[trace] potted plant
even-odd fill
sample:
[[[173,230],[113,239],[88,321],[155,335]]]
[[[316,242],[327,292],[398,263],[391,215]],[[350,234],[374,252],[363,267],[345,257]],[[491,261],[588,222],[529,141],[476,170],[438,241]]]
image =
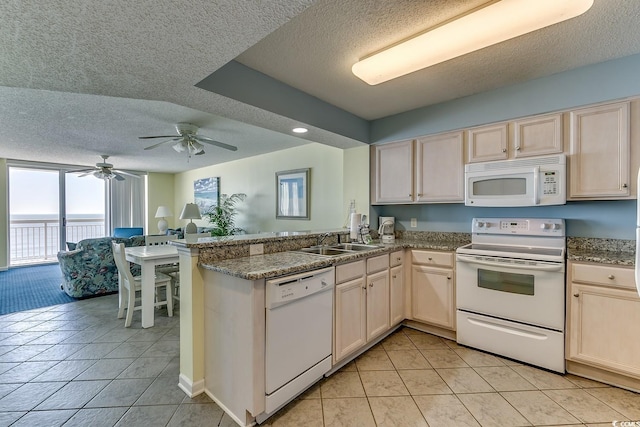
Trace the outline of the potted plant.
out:
[[[241,193],[236,193],[231,195],[221,194],[219,202],[217,206],[213,206],[207,210],[202,214],[213,227],[211,231],[211,236],[225,236],[238,234],[244,230],[241,228],[235,226],[235,217],[237,214],[237,204],[245,200],[247,194]]]

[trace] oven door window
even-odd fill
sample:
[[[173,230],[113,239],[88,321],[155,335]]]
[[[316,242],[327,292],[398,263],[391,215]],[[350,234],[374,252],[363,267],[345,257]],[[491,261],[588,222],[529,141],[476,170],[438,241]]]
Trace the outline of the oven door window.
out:
[[[503,272],[483,269],[478,269],[478,287],[498,291],[522,295],[534,295],[534,275],[528,274]]]

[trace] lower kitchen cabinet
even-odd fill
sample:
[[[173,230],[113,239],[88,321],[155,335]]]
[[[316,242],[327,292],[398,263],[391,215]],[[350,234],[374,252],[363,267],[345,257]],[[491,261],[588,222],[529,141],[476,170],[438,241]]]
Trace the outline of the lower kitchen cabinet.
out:
[[[337,284],[335,290],[335,300],[334,363],[339,361],[390,329],[389,292],[389,254],[372,257],[366,260],[366,270],[363,261],[346,264],[336,267],[336,283],[340,282],[343,277],[352,279],[346,282]],[[354,278],[357,274],[361,277]]]
[[[390,254],[389,287],[390,324],[391,326],[395,326],[405,319],[405,291],[404,280],[403,255],[404,251],[397,251]]]
[[[593,378],[629,387],[629,383],[620,383],[620,379],[606,376],[607,372],[640,379],[640,299],[635,288],[634,272],[632,268],[606,266],[598,264],[569,262],[569,272],[567,306],[567,371],[579,374],[586,374]],[[585,372],[581,365],[597,368],[604,373],[602,378],[598,378],[598,373]],[[640,381],[630,386],[638,389]]]
[[[427,323],[447,329],[455,330],[455,289],[453,267],[453,254],[446,252],[412,250],[411,285],[412,316],[413,320]]]
[[[335,291],[335,311],[334,362],[340,360],[346,356],[364,345],[367,340],[366,322],[367,317],[366,298],[366,287],[365,276],[336,286]]]

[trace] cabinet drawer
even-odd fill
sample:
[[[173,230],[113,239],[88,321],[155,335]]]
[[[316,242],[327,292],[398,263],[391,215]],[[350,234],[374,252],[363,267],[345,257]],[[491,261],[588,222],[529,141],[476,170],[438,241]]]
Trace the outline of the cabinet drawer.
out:
[[[453,267],[453,253],[447,252],[428,251],[416,250],[411,250],[412,260],[412,264],[431,265],[437,265],[449,267]]]
[[[389,254],[373,257],[367,259],[367,274],[369,274],[387,269],[389,266]]]
[[[390,253],[389,258],[389,263],[390,267],[394,267],[402,264],[403,263],[403,259],[404,251],[400,250],[402,251],[397,251]]]
[[[364,260],[360,260],[362,261],[358,261],[346,264],[336,266],[336,284],[344,283],[345,282],[364,276],[365,272],[365,264]]]
[[[611,267],[593,264],[572,264],[572,281],[590,284],[594,284],[631,289],[635,289],[635,283],[634,270],[631,268]]]

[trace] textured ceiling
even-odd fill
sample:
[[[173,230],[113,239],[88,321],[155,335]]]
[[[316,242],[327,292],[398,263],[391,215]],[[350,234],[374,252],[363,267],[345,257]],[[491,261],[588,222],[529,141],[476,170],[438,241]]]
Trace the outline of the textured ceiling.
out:
[[[195,87],[197,83],[234,59],[243,64],[364,119],[370,120],[579,67],[640,52],[640,0],[596,0],[592,9],[580,17],[377,86],[369,86],[352,75],[349,68],[359,58],[477,6],[487,0],[281,0],[259,1],[163,0],[132,2],[127,0],[53,0],[45,2],[17,1],[0,2],[0,39],[0,157],[88,166],[100,161],[99,154],[111,154],[110,162],[120,169],[177,172],[287,148],[314,141],[341,148],[353,147],[360,143],[331,130],[310,126],[310,133],[300,139],[289,132],[299,121],[269,111],[268,107],[259,108]],[[137,136],[172,134],[176,121],[192,122],[201,127],[199,134],[239,147],[234,153],[215,147],[206,147],[206,154],[188,159],[166,145],[146,152],[142,149],[155,141],[139,141]]]

